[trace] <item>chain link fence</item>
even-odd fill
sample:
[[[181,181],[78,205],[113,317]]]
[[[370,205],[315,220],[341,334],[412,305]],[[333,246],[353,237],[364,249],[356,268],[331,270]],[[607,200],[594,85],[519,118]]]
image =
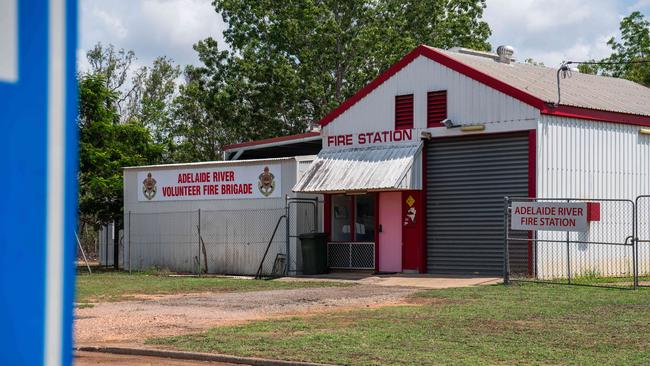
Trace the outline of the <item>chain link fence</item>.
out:
[[[201,249],[201,253],[197,255],[197,260],[205,255],[205,260],[201,259],[201,264],[207,263],[207,272],[243,275],[255,274],[259,266],[278,220],[285,214],[285,208],[278,209],[240,210],[214,211],[201,211],[200,230],[205,247],[205,254]],[[273,239],[267,255],[262,266],[262,273],[270,275],[277,254],[286,254],[286,230],[280,225]]]
[[[277,260],[284,264],[289,258],[288,274],[299,273],[302,267],[299,234],[319,231],[318,211],[320,206],[318,200],[300,199],[288,199],[287,207],[249,210],[203,210],[154,213],[141,213],[129,212],[126,219],[127,235],[124,253],[126,257],[124,268],[131,270],[145,270],[153,267],[177,272],[243,275],[255,275],[261,263],[261,275],[267,276],[274,273],[274,265]]]
[[[153,267],[163,269],[168,269],[173,271],[198,273],[199,269],[197,260],[199,253],[199,215],[198,211],[185,211],[183,212],[148,213],[138,213],[130,212],[127,217],[128,233],[127,264],[129,270],[145,270]]]
[[[506,254],[505,269],[506,281],[533,281],[568,284],[614,287],[634,287],[636,268],[634,237],[635,229],[635,201],[620,199],[550,199],[528,198],[506,198],[505,211],[505,248]],[[519,202],[554,203],[570,203],[581,202],[598,208],[599,217],[589,222],[587,232],[553,231],[525,231],[512,229],[511,221],[513,204]],[[525,247],[526,256],[520,255]]]

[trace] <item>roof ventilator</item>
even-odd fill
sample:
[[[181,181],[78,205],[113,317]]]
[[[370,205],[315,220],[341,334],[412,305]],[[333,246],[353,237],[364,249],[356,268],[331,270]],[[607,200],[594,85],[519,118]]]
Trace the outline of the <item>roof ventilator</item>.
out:
[[[497,54],[499,57],[498,61],[505,64],[510,64],[512,57],[514,53],[514,49],[512,46],[506,45],[502,45],[497,48]]]

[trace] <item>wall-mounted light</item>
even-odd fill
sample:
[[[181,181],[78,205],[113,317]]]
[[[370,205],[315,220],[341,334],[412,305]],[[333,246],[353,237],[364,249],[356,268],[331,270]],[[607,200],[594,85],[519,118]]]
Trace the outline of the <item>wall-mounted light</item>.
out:
[[[427,141],[432,139],[433,137],[431,132],[426,131],[422,131],[421,134],[421,140],[427,140]]]
[[[639,130],[639,133],[643,135],[650,135],[650,128],[643,128]]]
[[[461,131],[465,132],[480,131],[486,130],[485,129],[485,125],[483,124],[478,124],[474,125],[465,125],[461,127]]]
[[[440,122],[447,128],[449,129],[452,128],[457,128],[462,126],[460,125],[458,125],[454,123],[454,122],[449,119],[444,119],[444,120]]]

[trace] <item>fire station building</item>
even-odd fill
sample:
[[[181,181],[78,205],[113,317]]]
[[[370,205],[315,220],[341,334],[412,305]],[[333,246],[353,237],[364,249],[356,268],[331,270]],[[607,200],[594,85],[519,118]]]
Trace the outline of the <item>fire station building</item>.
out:
[[[504,196],[602,198],[633,198],[637,195],[650,193],[650,89],[626,80],[514,62],[511,47],[499,47],[499,55],[458,48],[447,51],[420,45],[319,121],[321,132],[233,145],[225,151],[226,159],[268,158],[294,154],[302,149],[318,154],[293,187],[295,193],[324,194],[324,228],[328,235],[328,261],[331,269],[360,269],[387,272],[499,275],[503,268]],[[530,266],[533,254],[530,246],[524,241],[510,248],[511,267],[524,269]]]

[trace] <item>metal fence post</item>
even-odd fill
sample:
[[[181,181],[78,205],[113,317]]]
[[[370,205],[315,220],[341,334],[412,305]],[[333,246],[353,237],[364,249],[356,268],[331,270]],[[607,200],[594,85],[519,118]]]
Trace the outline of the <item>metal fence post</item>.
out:
[[[131,211],[129,211],[128,214],[128,256],[129,270],[129,274],[133,273],[132,272],[131,261],[131,248],[132,244],[131,237]]]
[[[507,195],[504,199],[504,263],[503,273],[504,277],[504,284],[507,285],[510,283],[509,264],[509,256],[508,233],[508,218],[509,198]]]
[[[633,235],[632,240],[633,262],[633,287],[635,291],[639,285],[638,266],[639,268],[638,258],[639,260],[638,253],[638,226],[637,228],[638,223],[637,219],[638,207],[638,198],[632,203],[633,219]]]
[[[291,263],[290,248],[290,219],[291,221],[290,211],[289,196],[285,194],[285,204],[286,226],[286,258],[285,275],[289,275],[290,267]]]
[[[568,230],[566,233],[566,243],[567,263],[567,276],[568,284],[571,284],[571,269],[570,248],[570,233]],[[567,200],[567,203],[570,203],[570,200]]]
[[[108,228],[108,224],[106,224],[104,225],[105,231],[105,249],[104,266],[107,267],[109,266],[108,261],[109,254],[108,252],[109,232]]]
[[[200,277],[202,271],[201,268],[201,209],[198,209],[198,222],[197,226],[198,236],[198,269],[197,267],[198,274]]]

